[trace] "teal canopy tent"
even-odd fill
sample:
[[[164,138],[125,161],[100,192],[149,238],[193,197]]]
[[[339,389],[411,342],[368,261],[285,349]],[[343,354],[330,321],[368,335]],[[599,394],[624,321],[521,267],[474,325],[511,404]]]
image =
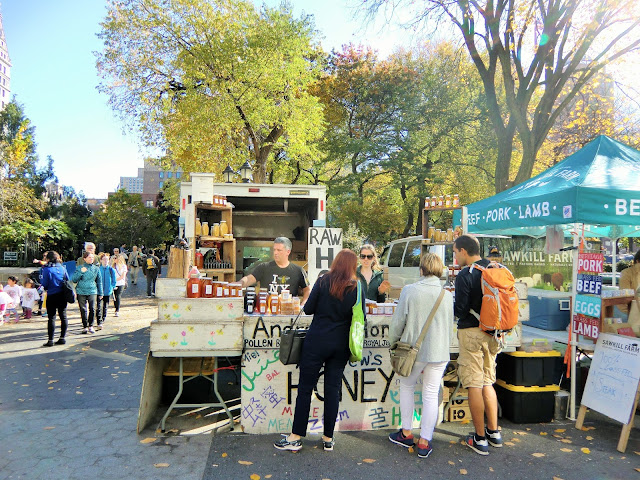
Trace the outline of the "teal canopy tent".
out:
[[[567,234],[573,231],[574,261],[573,277],[576,278],[579,237],[588,236],[608,237],[613,239],[640,236],[640,152],[606,136],[599,136],[580,150],[556,165],[523,183],[496,195],[463,208],[462,225],[466,233],[545,236],[547,226],[560,226]],[[575,420],[575,362],[571,364],[571,403],[570,418]],[[573,331],[570,340],[572,358],[576,358],[577,335]],[[573,281],[572,296],[575,304],[576,289]]]
[[[576,223],[583,224],[586,236],[599,236],[613,238],[640,236],[640,152],[606,136],[599,136],[577,152],[528,181],[484,200],[466,206],[466,232],[471,233],[498,233],[506,235],[528,235],[537,237],[545,235],[545,226],[559,225],[566,230],[573,229]]]

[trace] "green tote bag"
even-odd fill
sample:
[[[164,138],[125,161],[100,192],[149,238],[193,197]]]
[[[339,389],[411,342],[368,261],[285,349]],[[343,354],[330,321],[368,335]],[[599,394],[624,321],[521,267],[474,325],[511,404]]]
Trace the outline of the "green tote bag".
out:
[[[349,346],[351,354],[350,359],[351,362],[361,361],[362,357],[364,338],[364,313],[362,307],[362,303],[360,282],[358,280],[357,285],[357,300],[352,309],[352,320],[350,330]]]

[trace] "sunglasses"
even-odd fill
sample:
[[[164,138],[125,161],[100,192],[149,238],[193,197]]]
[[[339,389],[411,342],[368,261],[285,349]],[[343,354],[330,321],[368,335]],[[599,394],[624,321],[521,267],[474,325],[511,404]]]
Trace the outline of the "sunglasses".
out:
[[[360,254],[360,258],[363,259],[367,259],[372,260],[374,257],[374,255],[370,254],[368,255],[364,254]]]

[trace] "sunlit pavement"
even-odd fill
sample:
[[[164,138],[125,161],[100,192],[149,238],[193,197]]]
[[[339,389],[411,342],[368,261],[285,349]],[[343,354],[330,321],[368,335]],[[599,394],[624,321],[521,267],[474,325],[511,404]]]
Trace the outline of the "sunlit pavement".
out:
[[[145,360],[149,347],[149,324],[156,314],[155,299],[146,298],[146,283],[139,282],[125,291],[120,318],[109,315],[104,329],[92,335],[82,335],[77,304],[68,308],[70,324],[66,346],[42,347],[46,339],[46,319],[41,317],[0,326],[0,424],[3,440],[0,447],[0,479],[83,479],[91,478],[164,479],[243,479],[256,478],[323,479],[385,479],[397,477],[434,478],[447,479],[467,474],[468,478],[553,479],[630,479],[640,475],[640,437],[639,428],[632,429],[626,455],[615,451],[621,426],[593,412],[588,413],[585,431],[577,431],[571,421],[544,424],[516,425],[501,421],[506,445],[501,449],[492,449],[489,457],[481,457],[459,443],[471,428],[471,424],[445,423],[437,428],[433,443],[434,452],[425,460],[387,441],[388,431],[337,433],[335,451],[322,451],[319,436],[308,436],[300,453],[278,452],[272,446],[278,435],[244,435],[238,425],[233,432],[211,411],[177,411],[167,419],[167,433],[156,430],[162,410],[153,424],[138,436],[136,427]],[[240,394],[233,372],[225,371],[222,381],[225,398]]]

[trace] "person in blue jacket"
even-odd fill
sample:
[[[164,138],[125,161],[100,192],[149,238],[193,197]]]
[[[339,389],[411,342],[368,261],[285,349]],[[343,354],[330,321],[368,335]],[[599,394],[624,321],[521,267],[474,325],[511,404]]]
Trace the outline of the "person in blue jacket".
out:
[[[79,308],[83,325],[82,334],[95,333],[93,326],[96,300],[100,300],[103,294],[102,276],[99,267],[94,264],[95,255],[89,252],[84,252],[82,256],[84,263],[76,268],[71,280],[76,284],[76,291]]]
[[[48,319],[48,340],[43,346],[51,348],[54,344],[53,340],[55,332],[55,316],[57,311],[61,324],[60,337],[55,344],[62,345],[66,343],[65,337],[68,325],[66,313],[67,304],[62,285],[68,278],[66,268],[62,265],[60,255],[54,251],[50,251],[45,254],[44,260],[47,262],[42,266],[41,277],[41,284],[46,292],[46,307]]]
[[[109,265],[109,253],[99,253],[100,265],[100,272],[102,279],[102,299],[97,301],[97,306],[96,317],[97,323],[96,330],[102,330],[106,318],[110,297],[114,290],[116,283],[116,270]]]

